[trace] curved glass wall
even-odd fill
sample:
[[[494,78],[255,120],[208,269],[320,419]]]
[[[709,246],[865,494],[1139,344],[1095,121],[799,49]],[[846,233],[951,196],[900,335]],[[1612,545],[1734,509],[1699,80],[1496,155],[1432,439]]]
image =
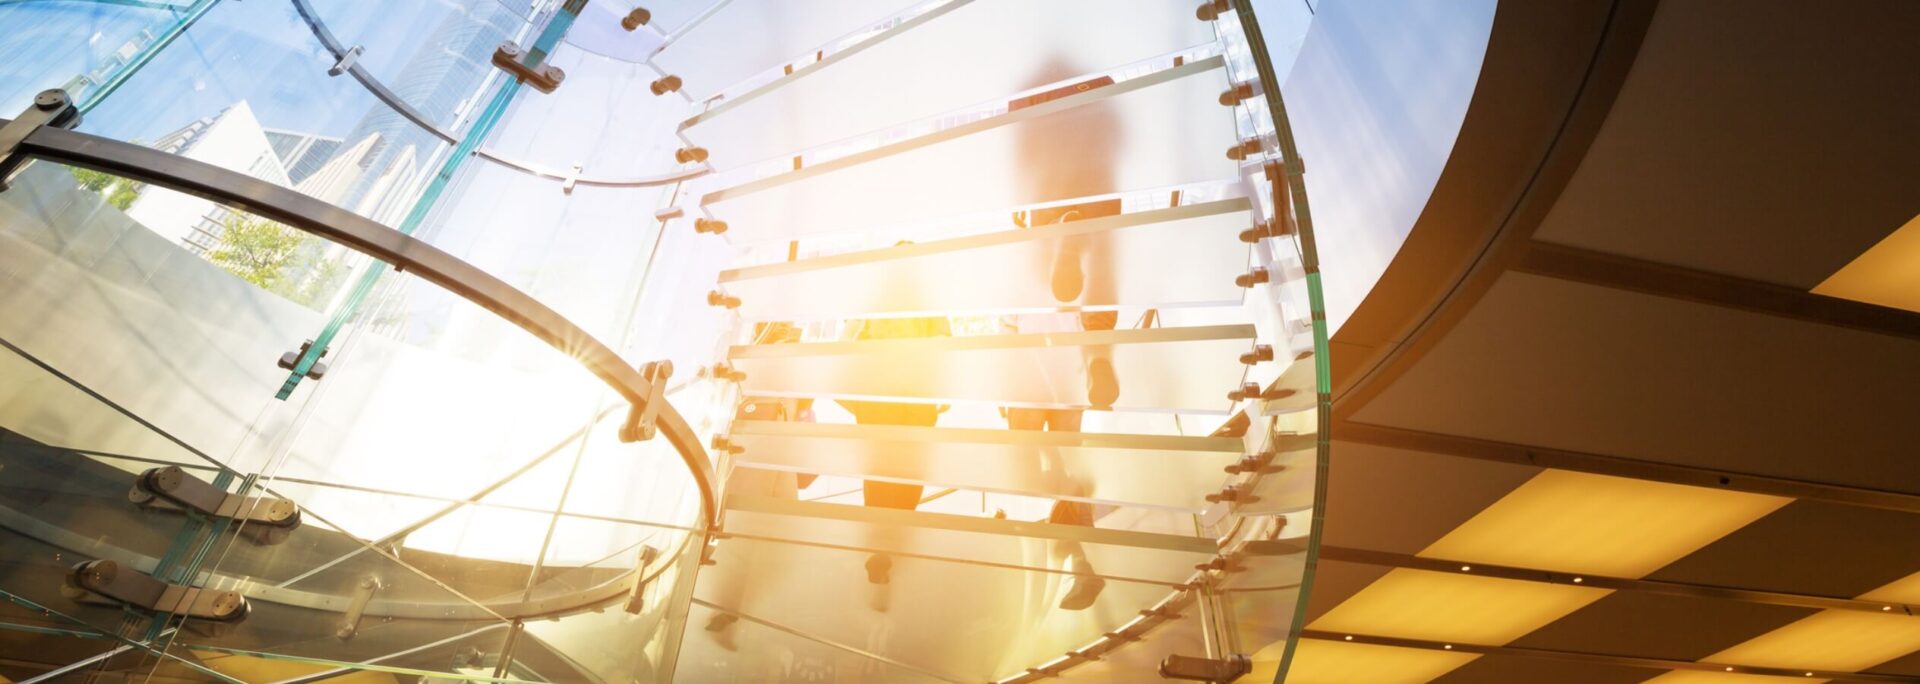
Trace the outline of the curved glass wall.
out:
[[[1311,229],[1277,89],[1272,60],[1245,10],[1198,20],[1185,0],[1029,6],[985,0],[837,2],[799,14],[761,2],[665,3],[636,23],[633,4],[456,0],[389,7],[329,0],[214,1],[78,12],[68,2],[8,3],[0,11],[90,28],[96,42],[45,35],[46,58],[23,67],[22,91],[66,84],[85,115],[73,140],[119,141],[167,153],[124,164],[46,147],[0,193],[0,352],[2,493],[0,648],[12,680],[90,672],[214,681],[316,681],[333,677],[505,681],[1030,681],[1058,677],[1154,680],[1159,657],[1185,655],[1271,679],[1284,665],[1307,575],[1325,453],[1326,330]],[[131,53],[107,59],[93,43],[117,41]],[[207,190],[208,177],[255,194]],[[780,39],[741,47],[755,30]]]

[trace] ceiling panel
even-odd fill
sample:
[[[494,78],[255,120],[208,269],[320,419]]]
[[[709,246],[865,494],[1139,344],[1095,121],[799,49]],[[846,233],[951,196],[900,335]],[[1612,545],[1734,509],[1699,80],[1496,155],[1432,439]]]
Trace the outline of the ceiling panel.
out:
[[[1819,611],[1812,609],[1624,591],[1616,592],[1513,642],[1512,646],[1538,649],[1635,656],[1689,661],[1697,660]]]
[[[1920,396],[1910,390],[1920,384],[1920,342],[1509,272],[1436,346],[1355,415],[1356,421],[1493,440],[1862,487],[1920,491],[1920,459],[1910,458],[1920,438]]]
[[[1659,674],[1659,670],[1522,657],[1487,655],[1479,658],[1435,680],[1435,684],[1539,684],[1546,681],[1555,684],[1634,684]]]
[[[1503,645],[1607,595],[1609,590],[1400,568],[1392,571],[1309,624],[1310,630],[1485,645]]]
[[[1324,539],[1330,545],[1415,554],[1534,476],[1542,469],[1334,440],[1328,474],[1328,508]]]
[[[1478,657],[1471,654],[1308,639],[1299,642],[1286,682],[1290,684],[1352,684],[1357,681],[1372,684],[1419,684],[1427,682],[1467,663]],[[1272,674],[1269,670],[1267,679],[1256,680],[1253,674],[1242,678],[1237,682],[1246,684],[1270,682]]]
[[[1920,214],[1829,277],[1813,290],[1817,294],[1920,312],[1920,270],[1913,267],[1920,262]]]
[[[1920,537],[1920,515],[1810,501],[1797,501],[1650,575],[1649,579],[1836,597],[1854,597],[1920,569],[1920,546],[1912,542]]]
[[[1420,556],[1637,579],[1789,503],[1782,498],[1550,469],[1546,470],[1421,552]]]
[[[1795,0],[1694,0],[1661,3],[1631,72],[1583,162],[1536,233],[1540,239],[1809,290],[1914,216],[1920,207],[1920,136],[1887,133],[1912,130],[1913,113],[1920,110],[1920,52],[1913,49],[1913,27],[1920,26],[1920,4],[1906,0],[1864,0],[1820,4],[1816,13]]]

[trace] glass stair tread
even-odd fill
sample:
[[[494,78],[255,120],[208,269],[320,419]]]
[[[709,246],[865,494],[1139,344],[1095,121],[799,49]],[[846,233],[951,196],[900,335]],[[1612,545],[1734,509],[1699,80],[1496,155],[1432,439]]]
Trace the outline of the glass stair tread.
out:
[[[1088,408],[1086,347],[1108,355],[1120,391],[1114,409],[1175,410],[1191,413],[1220,413],[1228,406],[1227,391],[1235,387],[1245,368],[1237,358],[1250,347],[1255,333],[1252,325],[1209,326],[977,336],[892,339],[730,347],[728,355],[736,369],[746,374],[742,387],[751,393],[822,397],[964,401],[1062,408]]]
[[[718,104],[681,125],[687,138],[711,151],[710,163],[724,170],[958,110],[1066,77],[1140,61],[1214,41],[1210,25],[1191,20],[1192,3],[1179,0],[958,0],[928,13],[923,25],[902,28],[907,34],[849,50]]]
[[[726,0],[724,5],[653,55],[652,63],[667,74],[681,77],[683,91],[696,102],[703,101],[737,82],[817,50],[835,39],[880,24],[924,0],[813,0],[802,4],[780,0]]]
[[[1159,306],[1239,303],[1245,292],[1232,281],[1248,264],[1248,247],[1236,237],[1252,223],[1245,198],[1230,199],[1088,219],[1029,229],[1019,229],[729,270],[719,274],[723,290],[741,299],[740,314],[751,319],[802,319],[902,313],[1050,309],[1062,306]],[[1054,281],[1056,263],[1077,253],[1082,276],[1074,279],[1078,293],[1066,301],[1059,300]]]
[[[1224,152],[1236,141],[1232,111],[1216,102],[1227,81],[1222,57],[1213,56],[871,149],[705,193],[699,201],[706,211],[730,224],[729,239],[740,245],[836,232],[855,232],[989,209],[1232,178],[1237,166]]]
[[[1227,478],[1224,468],[1242,457],[1242,440],[1232,438],[869,425],[855,425],[743,420],[734,422],[728,440],[744,450],[732,456],[735,464],[762,469],[858,477],[1120,505],[1171,508],[1197,512],[1207,507],[1205,495],[1218,491]]]

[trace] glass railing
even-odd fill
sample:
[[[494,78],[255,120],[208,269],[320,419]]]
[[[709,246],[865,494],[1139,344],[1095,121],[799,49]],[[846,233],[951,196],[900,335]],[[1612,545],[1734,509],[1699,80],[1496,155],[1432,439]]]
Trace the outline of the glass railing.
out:
[[[273,363],[323,322],[307,296],[348,248],[249,212],[199,199],[219,234],[205,253],[113,205],[112,194],[129,179],[46,161],[30,162],[0,197],[0,237],[10,245],[0,292],[14,312],[0,321],[8,399],[0,407],[8,557],[19,559],[0,581],[18,605],[50,606],[54,612],[0,614],[1,630],[62,630],[91,638],[94,655],[124,647],[125,653],[88,666],[104,671],[171,671],[190,663],[242,682],[309,676],[345,668],[450,678],[579,679],[659,676],[678,631],[663,628],[676,589],[688,581],[678,559],[697,556],[702,501],[675,443],[624,441],[629,402],[575,359],[496,313],[410,273],[388,273],[325,360],[328,366],[284,403],[272,398],[288,371]],[[244,619],[200,616],[63,589],[75,563],[110,560],[122,576],[137,574],[245,599]],[[226,503],[254,497],[297,505],[297,525],[232,519],[140,497],[142,473],[170,465]],[[533,262],[564,270],[578,265],[558,259]],[[616,653],[604,639],[624,634]]]
[[[143,63],[143,57],[169,40],[213,0],[180,0],[168,2],[68,2],[35,0],[0,4],[0,24],[11,28],[0,39],[0,112],[14,113],[24,108],[36,93],[49,88],[63,88],[82,104],[97,102]]]
[[[1281,126],[1263,94],[1221,102],[1234,84],[1276,79],[1231,10],[1209,29],[1185,2],[1141,2],[1142,12],[1101,20],[1138,41],[1077,34],[1067,47],[1092,62],[1046,68],[1042,51],[995,53],[994,59],[894,94],[877,75],[934,59],[917,37],[963,46],[992,3],[839,2],[771,49],[783,60],[916,6],[933,8],[879,42],[809,63],[803,76],[725,110],[647,91],[657,66],[626,51],[667,40],[672,21],[626,33],[620,2],[587,12],[551,60],[570,74],[556,93],[517,89],[487,60],[502,40],[526,41],[555,6],[470,0],[396,9],[321,1],[216,3],[92,110],[81,130],[212,164],[391,225],[568,321],[565,335],[391,252],[375,260],[352,235],[291,229],[276,205],[243,210],[145,181],[39,160],[0,194],[1,373],[17,388],[0,407],[2,478],[28,472],[3,543],[25,555],[0,581],[25,607],[0,614],[0,628],[88,636],[71,659],[104,672],[187,672],[242,681],[316,680],[354,671],[450,680],[619,681],[821,675],[841,681],[1044,680],[1164,634],[1151,648],[1217,658],[1253,653],[1260,673],[1280,669],[1293,639],[1325,461],[1326,337],[1311,235]],[[243,597],[252,612],[238,622],[71,600],[59,579],[87,559]],[[168,464],[228,496],[298,504],[297,528],[145,506],[126,497],[141,472]],[[712,90],[776,64],[757,48],[700,66],[684,60],[725,46],[761,3],[733,0],[660,55]],[[739,165],[725,178],[673,161],[675,148],[787,108],[813,116],[764,139],[712,138],[714,154],[782,162],[774,174]],[[673,438],[626,442],[635,366],[673,361]],[[713,445],[727,500],[707,511],[688,454]],[[917,490],[917,510],[862,506],[863,479]],[[276,362],[326,331],[324,370],[298,377]],[[870,420],[874,402],[911,405],[931,421]],[[339,60],[314,26],[355,52],[360,74],[328,76]],[[1040,37],[1074,12],[1026,8]],[[881,330],[921,325],[938,318],[939,336],[899,340]],[[875,590],[873,558],[890,558],[891,590]],[[882,104],[835,119],[854,92]],[[1008,429],[1041,411],[1056,431]],[[776,403],[793,414],[767,421],[747,408]]]

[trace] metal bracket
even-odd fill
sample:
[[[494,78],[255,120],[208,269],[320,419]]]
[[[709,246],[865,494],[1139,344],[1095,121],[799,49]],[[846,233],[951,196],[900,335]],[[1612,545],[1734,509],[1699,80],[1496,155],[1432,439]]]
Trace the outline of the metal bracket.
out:
[[[356,65],[358,58],[364,53],[364,46],[357,45],[342,53],[334,66],[329,68],[327,72],[329,76],[336,77],[348,72]]]
[[[1247,455],[1235,463],[1225,467],[1225,472],[1229,474],[1243,474],[1247,473],[1266,474],[1273,474],[1285,470],[1285,466],[1275,466],[1271,464],[1277,454],[1272,451],[1266,451]]]
[[[651,15],[650,11],[642,7],[636,7],[621,19],[621,25],[624,30],[628,32],[636,31],[640,26],[647,25],[651,19]]]
[[[151,576],[123,567],[113,560],[94,560],[76,564],[67,577],[62,589],[63,594],[78,602],[128,606],[157,613],[174,613],[196,620],[231,623],[243,620],[251,610],[249,604],[239,592],[227,590],[210,590],[189,586],[168,584]]]
[[[1197,681],[1218,682],[1231,682],[1249,673],[1252,668],[1252,660],[1245,654],[1232,654],[1220,659],[1202,658],[1170,654],[1159,665],[1158,672],[1162,678]]]
[[[1205,500],[1214,503],[1222,503],[1229,502],[1241,504],[1250,503],[1260,499],[1250,494],[1247,488],[1241,485],[1230,485],[1225,487],[1218,493],[1206,495]]]
[[[1256,81],[1237,83],[1219,95],[1218,102],[1224,106],[1233,106],[1247,99],[1264,94],[1264,90],[1260,88],[1257,79]]]
[[[69,95],[62,89],[48,89],[37,94],[29,107],[0,130],[0,191],[5,191],[13,177],[26,161],[26,155],[20,153],[18,148],[31,134],[44,125],[70,130],[81,122],[80,112],[75,108]]]
[[[376,576],[366,576],[355,587],[341,624],[336,630],[335,637],[344,640],[349,639],[356,634],[359,623],[375,593],[384,586]]]
[[[1286,398],[1295,394],[1295,390],[1289,389],[1279,389],[1263,390],[1257,383],[1247,382],[1227,394],[1228,400],[1234,402],[1250,400],[1274,400]]]
[[[731,364],[726,362],[720,362],[707,369],[705,375],[719,380],[736,383],[744,382],[747,377],[745,373],[740,371]]]
[[[630,443],[651,439],[657,432],[656,418],[659,412],[659,407],[666,402],[665,393],[667,382],[672,373],[671,361],[663,361],[648,362],[642,369],[642,375],[649,383],[646,400],[635,404],[631,410],[626,424],[622,426],[619,437],[622,442]]]
[[[177,465],[148,469],[139,475],[128,498],[136,504],[153,508],[191,510],[210,516],[235,520],[243,523],[242,532],[262,544],[274,544],[285,540],[302,522],[298,505],[286,499],[267,497],[249,497],[232,494],[188,474]]]
[[[659,550],[651,546],[643,544],[640,548],[637,565],[635,569],[633,582],[623,609],[630,614],[641,614],[644,610],[644,594],[647,584],[647,568],[658,558]]]
[[[707,295],[706,300],[709,305],[730,309],[738,308],[742,302],[740,298],[728,295],[718,290],[712,290]]]
[[[297,351],[284,353],[278,360],[276,364],[279,368],[290,371],[296,368],[299,359],[303,357],[314,344],[313,340],[309,339],[304,341]],[[327,364],[316,360],[306,373],[306,377],[318,381],[324,377],[327,371]],[[324,358],[328,350],[322,349],[318,358]]]
[[[543,93],[551,93],[564,81],[565,75],[563,70],[547,64],[528,64],[522,61],[524,54],[518,45],[509,41],[501,44],[492,56],[492,63],[497,67],[511,74],[518,80],[532,86]]]
[[[1226,156],[1233,161],[1243,161],[1262,152],[1264,147],[1260,139],[1256,138],[1243,140],[1227,150]]]
[[[1239,362],[1245,365],[1254,365],[1260,362],[1274,360],[1275,356],[1274,350],[1271,345],[1259,344],[1255,344],[1250,352],[1240,355]]]

